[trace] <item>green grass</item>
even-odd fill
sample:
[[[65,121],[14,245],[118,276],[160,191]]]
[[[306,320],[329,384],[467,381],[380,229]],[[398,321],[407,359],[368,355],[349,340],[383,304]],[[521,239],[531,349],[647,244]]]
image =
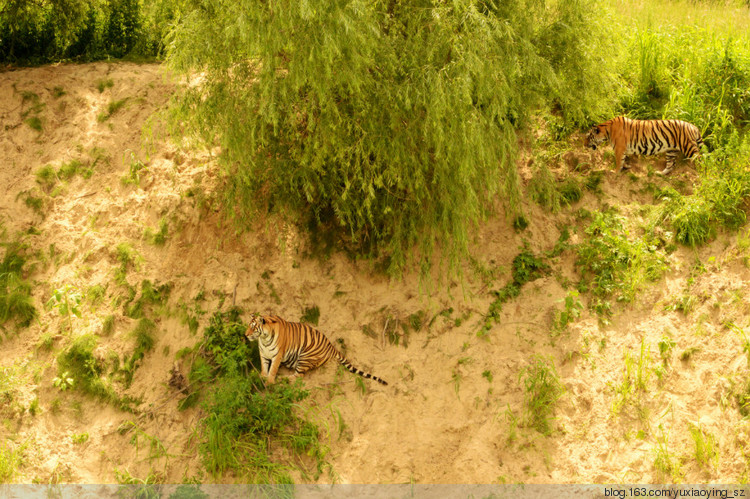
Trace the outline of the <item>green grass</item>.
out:
[[[327,450],[321,442],[318,427],[300,416],[299,403],[310,395],[301,385],[301,379],[294,385],[284,379],[265,389],[256,366],[259,361],[257,343],[248,343],[244,337],[245,324],[240,320],[240,312],[235,309],[227,313],[215,313],[204,331],[203,346],[193,363],[189,377],[191,386],[198,390],[188,396],[192,404],[201,398],[205,416],[199,423],[200,444],[199,449],[204,466],[212,476],[219,477],[227,473],[251,483],[291,483],[288,467],[292,462],[278,462],[273,449],[284,448],[293,455],[308,455],[314,461],[302,471],[318,476],[324,467]]]
[[[19,469],[23,463],[23,457],[26,444],[23,444],[19,446],[13,446],[9,440],[6,440],[0,444],[0,484],[11,483],[14,478],[17,474]]]
[[[36,131],[41,132],[43,129],[43,124],[41,118],[37,116],[33,116],[24,120],[25,123],[32,129]]]
[[[151,244],[158,246],[163,246],[167,239],[169,231],[169,224],[166,218],[164,217],[159,220],[159,228],[156,232],[148,226],[144,231],[144,239]]]
[[[625,219],[611,211],[595,212],[593,221],[585,230],[586,238],[577,248],[576,264],[581,272],[581,280],[578,285],[578,290],[582,293],[591,292],[593,298],[589,306],[601,316],[611,316],[611,299],[631,303],[645,283],[659,279],[667,268],[665,253],[645,238],[631,236],[624,226]]]
[[[97,115],[97,121],[101,123],[109,119],[121,109],[123,108],[129,99],[130,98],[125,98],[118,100],[112,101],[108,104],[105,112],[102,112]]]
[[[536,355],[530,365],[522,369],[519,375],[519,379],[522,383],[524,392],[524,422],[546,436],[552,433],[552,422],[556,403],[565,391],[558,375],[552,359]]]
[[[24,245],[18,242],[8,243],[0,243],[0,249],[3,253],[0,263],[0,329],[4,330],[6,325],[10,322],[14,324],[16,328],[27,328],[38,315],[31,296],[31,285],[25,278],[26,253]]]
[[[528,248],[524,247],[520,253],[515,257],[512,263],[511,276],[511,280],[503,287],[497,290],[492,291],[492,295],[495,296],[495,300],[491,303],[487,314],[481,327],[476,336],[482,337],[486,336],[490,331],[494,324],[499,320],[503,304],[519,295],[523,285],[539,278],[549,273],[550,269],[549,265],[541,258],[537,256]]]
[[[699,465],[705,468],[713,467],[718,469],[719,459],[719,452],[717,439],[714,435],[705,431],[699,426],[690,425],[690,431],[695,447],[695,458]]]
[[[103,93],[105,89],[114,87],[114,83],[111,78],[107,78],[105,79],[101,79],[96,82],[96,87],[99,92],[99,93]]]
[[[319,321],[320,315],[320,311],[318,305],[314,305],[311,307],[306,307],[299,321],[305,323],[315,326],[317,326]]]

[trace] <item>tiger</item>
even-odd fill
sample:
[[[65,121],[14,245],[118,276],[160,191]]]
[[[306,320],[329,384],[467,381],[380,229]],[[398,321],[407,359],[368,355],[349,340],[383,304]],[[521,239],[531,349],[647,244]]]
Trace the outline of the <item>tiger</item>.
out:
[[[614,147],[617,172],[621,172],[625,168],[624,159],[625,155],[639,154],[652,155],[666,152],[666,168],[657,174],[666,175],[673,169],[679,151],[686,157],[691,160],[699,155],[703,142],[700,130],[693,124],[679,120],[634,120],[620,116],[593,127],[589,132],[584,144],[595,151],[597,146],[608,139]]]
[[[383,379],[355,368],[333,345],[323,333],[306,324],[287,321],[275,315],[267,316],[253,316],[245,333],[246,337],[251,341],[258,339],[261,364],[261,375],[266,378],[269,385],[274,383],[279,367],[283,365],[295,371],[295,376],[299,377],[308,370],[321,366],[329,359],[335,358],[349,371],[365,378],[372,379],[384,385],[389,384]]]

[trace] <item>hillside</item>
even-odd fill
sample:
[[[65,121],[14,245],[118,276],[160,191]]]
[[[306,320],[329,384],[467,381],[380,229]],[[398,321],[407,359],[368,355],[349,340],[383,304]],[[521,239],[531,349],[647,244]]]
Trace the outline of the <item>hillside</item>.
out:
[[[321,475],[309,459],[291,460],[295,482],[386,483],[576,483],[737,482],[747,480],[750,426],[738,408],[748,381],[747,341],[741,328],[748,327],[749,238],[745,226],[737,232],[719,232],[711,242],[696,249],[673,245],[662,227],[664,267],[655,280],[630,281],[634,300],[613,301],[611,318],[591,310],[592,293],[573,293],[581,277],[576,250],[589,239],[593,213],[615,208],[631,241],[640,237],[654,216],[655,192],[667,186],[689,193],[696,178],[694,167],[682,162],[668,179],[653,175],[655,158],[639,159],[627,174],[615,175],[609,147],[590,154],[575,134],[563,154],[534,156],[530,138],[517,165],[528,189],[534,165],[544,160],[557,178],[601,179],[559,212],[546,209],[526,196],[522,205],[529,227],[516,232],[498,200],[496,214],[479,226],[461,277],[448,277],[437,267],[430,280],[411,274],[389,281],[367,261],[354,261],[340,253],[317,257],[298,228],[274,218],[258,220],[254,231],[238,232],[222,212],[216,194],[220,175],[214,151],[202,151],[169,135],[162,114],[177,83],[159,64],[98,63],[82,65],[56,65],[0,72],[0,148],[5,155],[0,174],[0,213],[6,241],[19,240],[27,245],[25,275],[38,316],[29,326],[0,332],[3,459],[20,456],[9,483],[117,483],[135,479],[170,483],[243,481],[230,473],[212,477],[203,467],[199,451],[201,406],[178,410],[179,395],[169,382],[178,351],[196,345],[213,312],[237,305],[246,312],[273,313],[294,321],[318,306],[319,328],[332,339],[341,339],[352,363],[389,381],[387,388],[367,381],[364,392],[351,375],[330,364],[303,377],[310,395],[297,409],[318,426],[327,453]],[[119,362],[134,351],[137,321],[123,313],[129,302],[143,295],[143,281],[171,287],[168,298],[154,314],[155,342],[132,371],[130,386],[115,382],[117,393],[142,400],[133,414],[78,391],[56,387],[58,356],[80,335],[96,335],[96,357]],[[538,365],[539,356],[552,360],[564,388],[546,432],[528,424],[525,381],[530,366]],[[525,248],[548,266],[519,287],[519,294],[505,301],[483,335],[478,335],[499,292],[512,278],[514,260]],[[67,285],[81,296],[80,317],[65,314],[50,298]],[[696,455],[696,440],[717,453]],[[287,463],[289,453],[278,448],[273,456]],[[190,366],[177,363],[186,376]]]

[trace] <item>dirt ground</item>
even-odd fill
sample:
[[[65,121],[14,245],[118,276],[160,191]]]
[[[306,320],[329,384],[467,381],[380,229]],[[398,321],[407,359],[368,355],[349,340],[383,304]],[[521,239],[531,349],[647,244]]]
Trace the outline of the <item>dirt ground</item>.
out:
[[[396,282],[376,273],[370,264],[335,254],[323,261],[307,257],[305,242],[295,227],[265,219],[255,231],[239,233],[226,221],[213,197],[220,173],[213,155],[170,138],[162,116],[177,84],[159,64],[99,63],[82,65],[57,65],[0,72],[0,186],[0,217],[9,237],[35,228],[25,239],[38,254],[30,277],[39,318],[30,327],[0,336],[0,367],[24,380],[15,399],[20,408],[39,398],[38,413],[4,410],[0,436],[12,449],[24,446],[24,460],[13,482],[115,483],[123,473],[142,478],[153,472],[169,483],[187,480],[218,481],[202,470],[195,437],[201,409],[180,410],[168,382],[176,352],[199,341],[178,315],[159,317],[156,347],[142,360],[127,394],[141,397],[148,416],[138,417],[71,391],[54,388],[57,352],[70,340],[57,309],[44,309],[54,290],[68,284],[83,292],[97,285],[106,289],[101,304],[83,303],[81,318],[73,318],[73,335],[96,333],[102,355],[131,349],[134,323],[114,303],[122,291],[114,282],[117,244],[129,243],[139,255],[126,280],[136,286],[144,279],[173,285],[169,305],[176,309],[204,292],[204,310],[228,309],[232,301],[249,312],[273,313],[297,321],[308,306],[320,308],[319,328],[333,339],[343,339],[350,361],[390,382],[387,387],[368,382],[364,395],[349,374],[328,365],[304,376],[312,397],[304,402],[307,415],[323,429],[330,467],[317,481],[347,483],[492,483],[745,482],[750,424],[739,412],[736,397],[749,375],[741,336],[727,324],[748,327],[748,229],[722,234],[698,250],[680,247],[668,256],[669,271],[657,283],[646,283],[633,304],[616,304],[610,324],[603,323],[587,309],[562,332],[553,334],[552,321],[578,276],[571,249],[554,258],[552,273],[525,285],[518,297],[504,305],[501,316],[486,337],[476,336],[496,291],[510,278],[511,262],[525,244],[536,253],[553,249],[563,226],[570,226],[572,244],[582,241],[584,224],[575,214],[615,205],[635,228],[653,203],[647,184],[691,183],[695,172],[685,164],[668,180],[646,175],[652,159],[642,160],[627,174],[614,174],[611,155],[574,150],[573,161],[560,160],[557,172],[579,161],[603,172],[602,194],[586,193],[581,201],[555,214],[525,201],[529,228],[517,234],[501,211],[480,227],[461,280],[436,276],[429,284],[410,274]],[[565,388],[548,437],[524,424],[524,390],[519,375],[538,355],[552,358]],[[637,402],[612,410],[625,375],[626,355],[638,359],[644,344],[652,368]],[[45,193],[35,175],[44,165],[58,166],[74,160],[94,167],[90,179],[77,174]],[[422,327],[394,345],[382,335],[388,323],[422,313]],[[719,459],[707,465],[698,464],[691,427],[716,437]],[[170,229],[164,245],[152,245],[143,232],[157,229],[163,218]],[[158,439],[168,452],[168,458],[149,459],[150,437]],[[663,363],[658,344],[666,337],[675,343]],[[107,316],[115,315],[113,334],[100,335]],[[685,312],[673,306],[683,296],[694,296]],[[29,196],[41,198],[44,204],[36,211],[25,203]],[[38,347],[45,334],[54,340],[51,351]],[[526,158],[518,162],[525,181],[531,176]],[[140,432],[118,432],[128,422],[137,423]],[[71,436],[88,432],[86,443],[74,443]],[[671,472],[654,463],[666,454]],[[312,476],[294,471],[295,481],[308,482]],[[211,313],[200,317],[201,331]]]

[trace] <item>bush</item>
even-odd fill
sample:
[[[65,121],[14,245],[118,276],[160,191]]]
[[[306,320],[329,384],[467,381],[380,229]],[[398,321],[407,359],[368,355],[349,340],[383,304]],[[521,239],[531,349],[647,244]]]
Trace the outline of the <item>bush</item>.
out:
[[[21,243],[4,243],[4,254],[0,263],[0,329],[8,322],[13,321],[16,327],[27,327],[37,315],[31,296],[31,286],[24,278],[24,267],[25,263],[24,248]]]
[[[174,118],[188,124],[188,131],[212,144],[218,139],[227,173],[223,192],[227,211],[245,228],[261,213],[279,212],[305,222],[314,233],[322,231],[335,234],[344,247],[357,254],[381,258],[390,274],[399,274],[409,262],[428,263],[436,245],[453,264],[465,255],[472,227],[488,213],[494,194],[501,192],[512,215],[518,208],[518,179],[514,162],[516,147],[515,129],[539,106],[553,106],[569,124],[587,122],[607,108],[613,97],[611,81],[598,54],[607,53],[606,14],[594,1],[548,3],[537,0],[499,3],[462,0],[455,2],[327,2],[312,9],[293,1],[271,5],[253,2],[217,2],[218,6],[189,8],[174,33],[169,60],[179,70],[205,72],[204,84],[187,89]]]
[[[194,403],[198,396],[208,394],[203,403],[206,416],[200,421],[202,440],[200,450],[206,469],[216,476],[231,470],[245,481],[253,483],[292,483],[286,467],[270,457],[273,451],[279,445],[300,455],[305,454],[314,458],[318,475],[324,463],[325,450],[318,441],[318,428],[297,415],[297,405],[310,394],[301,387],[301,380],[292,385],[283,379],[266,389],[256,366],[259,360],[257,342],[249,343],[244,336],[246,326],[241,320],[238,308],[214,314],[205,330],[200,355],[195,358],[189,378],[194,390],[186,399]]]

